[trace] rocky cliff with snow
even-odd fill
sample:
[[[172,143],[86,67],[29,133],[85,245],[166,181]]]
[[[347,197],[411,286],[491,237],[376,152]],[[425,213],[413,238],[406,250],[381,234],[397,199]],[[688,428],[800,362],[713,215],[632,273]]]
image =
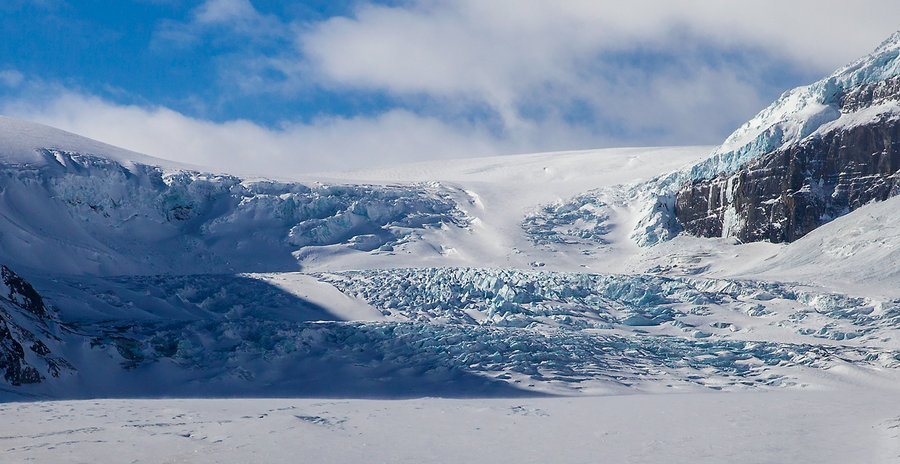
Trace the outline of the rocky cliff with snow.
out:
[[[792,242],[822,224],[873,201],[882,201],[898,193],[898,171],[900,161],[900,34],[895,34],[869,55],[814,84],[790,91],[733,134],[709,160],[696,166],[675,195],[674,213],[680,226],[689,234],[707,237],[735,237],[743,241]]]
[[[59,357],[60,334],[63,328],[53,312],[45,304],[41,296],[31,284],[4,265],[0,265],[0,370],[5,381],[14,386],[37,383],[49,377],[57,378],[63,373],[73,371],[72,366],[63,358]]]

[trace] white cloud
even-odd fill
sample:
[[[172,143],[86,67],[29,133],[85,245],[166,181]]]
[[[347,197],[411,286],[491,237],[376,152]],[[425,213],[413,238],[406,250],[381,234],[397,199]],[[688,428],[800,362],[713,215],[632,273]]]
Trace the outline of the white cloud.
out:
[[[242,46],[248,46],[247,40],[264,40],[287,37],[291,28],[275,16],[261,14],[249,0],[207,0],[192,10],[188,20],[184,22],[174,21],[163,21],[154,34],[154,47],[165,48],[173,43],[183,46],[200,44],[202,36],[218,29],[228,32],[223,37]]]
[[[23,83],[24,79],[24,75],[17,70],[11,69],[0,71],[0,84],[10,88],[15,88],[19,86]]]
[[[304,29],[297,42],[302,53],[281,56],[279,71],[289,75],[292,64],[302,70],[304,80],[314,75],[321,85],[339,90],[349,88],[434,99],[428,110],[447,104],[485,105],[498,115],[508,131],[544,122],[529,114],[534,112],[580,124],[594,124],[593,129],[620,143],[711,143],[767,104],[781,89],[766,88],[765,66],[791,66],[790,72],[807,69],[808,75],[824,74],[873,48],[898,27],[893,18],[900,17],[900,3],[882,0],[862,0],[851,9],[834,0],[727,2],[719,0],[641,0],[622,2],[587,0],[550,1],[544,0],[415,0],[397,7],[362,4],[351,17],[335,17]],[[588,109],[589,117],[580,123],[564,116],[574,102]],[[662,57],[662,63],[646,62],[647,57]],[[728,60],[727,54],[747,56]]]
[[[234,23],[245,21],[252,21],[259,20],[261,17],[249,0],[208,0],[197,8],[194,13],[195,21],[201,24]]]
[[[812,76],[824,73],[870,50],[897,27],[892,19],[900,15],[900,3],[884,0],[861,0],[852,8],[843,8],[837,0],[760,0],[752,3],[715,0],[637,0],[630,2],[583,0],[411,0],[394,7],[361,2],[350,16],[331,18],[314,24],[298,24],[261,14],[248,0],[208,0],[194,10],[188,23],[169,23],[161,35],[187,42],[217,26],[251,41],[296,36],[295,42],[261,51],[248,45],[221,64],[220,78],[243,95],[274,93],[289,96],[317,85],[330,91],[383,92],[404,100],[396,107],[453,121],[461,114],[487,108],[501,122],[499,130],[511,134],[547,121],[535,120],[535,114],[551,117],[553,125],[563,120],[589,127],[618,144],[713,143],[785,89],[767,87],[765,68],[777,64]],[[582,108],[586,118],[579,122],[567,116],[574,104]],[[677,94],[660,94],[663,88],[678,93],[691,88],[692,100]],[[664,57],[665,63],[644,62],[645,55]],[[726,54],[749,56],[727,60]],[[554,145],[565,149],[565,140]]]
[[[897,27],[900,3],[882,0],[858,0],[851,9],[836,0],[729,2],[718,0],[551,1],[545,0],[411,0],[392,7],[362,3],[349,15],[303,25],[260,13],[249,0],[208,0],[193,10],[186,23],[166,22],[155,39],[195,46],[209,40],[241,45],[230,49],[219,76],[244,93],[280,92],[289,98],[291,93],[317,86],[339,94],[346,91],[364,95],[387,94],[392,102],[375,116],[326,116],[307,123],[287,123],[275,130],[242,120],[219,123],[192,118],[166,108],[126,106],[57,87],[39,102],[22,99],[3,108],[9,114],[39,121],[154,156],[216,167],[227,171],[290,174],[429,159],[622,145],[715,143],[774,98],[769,72],[780,73],[776,65],[821,75],[871,50]]]
[[[212,167],[225,172],[254,175],[294,176],[325,170],[344,170],[359,167],[432,159],[450,158],[521,150],[530,144],[498,138],[475,126],[454,126],[436,119],[419,116],[403,110],[395,110],[370,118],[325,118],[306,124],[293,124],[280,129],[269,129],[247,121],[233,121],[218,123],[191,118],[166,108],[146,108],[117,105],[99,98],[66,91],[40,104],[22,101],[9,103],[0,109],[5,114],[46,124],[125,148],[166,159]],[[581,135],[566,128],[555,128],[566,132],[573,141]]]
[[[406,7],[363,5],[353,17],[334,17],[307,30],[300,38],[301,46],[327,78],[347,84],[378,87],[401,92],[488,92],[497,87],[505,89],[534,81],[569,80],[580,63],[602,52],[645,48],[676,51],[684,45],[678,39],[686,33],[706,40],[712,45],[761,48],[775,55],[826,72],[870,50],[899,27],[895,20],[900,14],[900,4],[891,0],[860,0],[850,9],[843,0],[730,2],[718,0],[640,0],[625,2],[586,0],[551,1],[543,0],[419,0]]]

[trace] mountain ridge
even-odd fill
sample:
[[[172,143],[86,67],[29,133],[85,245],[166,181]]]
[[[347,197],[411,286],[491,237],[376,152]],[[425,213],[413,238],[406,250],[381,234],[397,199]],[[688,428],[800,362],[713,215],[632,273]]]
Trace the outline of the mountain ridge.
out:
[[[643,195],[644,211],[631,237],[640,245],[653,245],[672,238],[681,232],[707,237],[736,237],[743,241],[793,241],[825,222],[873,200],[884,200],[897,192],[892,179],[900,160],[900,153],[891,124],[900,117],[900,31],[893,34],[872,52],[815,83],[790,90],[733,133],[706,159],[686,169],[662,176],[637,189],[636,195]],[[867,188],[867,182],[884,186]]]

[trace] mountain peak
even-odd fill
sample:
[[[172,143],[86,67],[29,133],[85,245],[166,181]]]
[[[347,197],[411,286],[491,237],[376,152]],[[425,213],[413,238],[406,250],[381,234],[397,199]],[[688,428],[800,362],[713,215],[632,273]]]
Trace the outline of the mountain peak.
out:
[[[836,71],[823,82],[833,78],[839,86],[845,89],[859,84],[883,80],[900,75],[900,61],[898,57],[900,53],[900,31],[897,31],[880,44],[873,52]]]
[[[687,181],[703,181],[733,174],[743,166],[766,155],[839,128],[847,129],[870,123],[874,120],[892,119],[900,116],[900,30],[891,35],[870,53],[843,67],[817,82],[787,91],[771,104],[737,129],[706,159],[686,169],[661,177],[653,182],[651,199],[632,236],[639,245],[651,245],[675,236],[679,227],[670,213],[675,206],[674,193]]]
[[[736,237],[743,242],[766,240],[777,242],[794,241],[823,224],[872,201],[883,201],[897,194],[900,188],[895,174],[900,152],[896,148],[900,117],[900,34],[895,33],[873,52],[812,85],[792,90],[732,135],[711,160],[699,165],[703,170],[694,169],[692,181],[681,185],[674,207],[676,218],[687,233],[710,237]]]
[[[692,168],[691,177],[695,179],[709,178],[723,172],[732,172],[746,162],[778,148],[798,141],[812,134],[820,127],[841,117],[841,98],[845,92],[857,86],[882,81],[900,76],[900,30],[889,37],[871,53],[837,70],[827,77],[810,85],[798,87],[786,92],[774,102],[736,130],[713,152],[713,156]]]
[[[895,49],[900,48],[900,29],[892,34],[886,39],[877,47],[876,52],[885,49]]]

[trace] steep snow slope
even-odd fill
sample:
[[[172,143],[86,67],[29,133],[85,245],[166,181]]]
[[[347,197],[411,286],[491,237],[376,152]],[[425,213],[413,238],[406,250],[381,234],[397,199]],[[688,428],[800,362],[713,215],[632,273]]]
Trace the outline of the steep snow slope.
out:
[[[813,84],[788,91],[756,116],[736,130],[713,153],[711,158],[692,167],[690,173],[692,178],[711,177],[719,173],[733,171],[747,161],[766,153],[797,142],[819,130],[824,125],[850,127],[865,121],[872,116],[871,112],[865,117],[858,117],[854,114],[843,114],[839,109],[843,93],[855,86],[887,80],[900,75],[900,30],[889,37],[870,54],[836,71],[829,76]],[[877,112],[895,114],[899,111],[896,103],[888,101],[888,105],[879,108]]]
[[[822,226],[781,250],[776,254],[742,273],[764,279],[813,282],[822,286],[860,294],[900,298],[900,222],[900,199],[896,197],[883,202],[875,202]]]
[[[61,345],[62,325],[47,307],[40,296],[30,284],[5,266],[0,266],[0,368],[3,372],[3,379],[13,386],[19,386],[39,383],[48,377],[58,378],[72,373],[72,367],[64,358],[65,351]]]
[[[460,209],[473,219],[471,228],[464,231],[451,229],[432,235],[421,242],[441,251],[441,260],[427,260],[427,249],[408,255],[353,257],[353,261],[329,259],[307,264],[309,271],[389,267],[454,266],[529,268],[537,266],[558,270],[591,270],[599,272],[619,272],[623,270],[621,256],[639,251],[627,237],[633,227],[634,211],[621,190],[645,181],[665,172],[691,165],[707,153],[710,147],[623,148],[522,155],[422,163],[363,171],[323,174],[322,178],[329,181],[363,183],[402,183],[435,181],[464,193],[457,202]],[[543,209],[564,205],[572,195],[599,189],[610,206],[604,219],[604,227],[614,238],[606,248],[598,249],[595,243],[588,244],[591,250],[556,250],[551,246],[538,246],[549,232],[534,224],[529,225],[529,218],[543,216]]]
[[[874,298],[891,299],[900,298],[900,220],[898,198],[892,198],[883,202],[873,202],[823,225],[791,244],[774,244],[762,242],[743,244],[732,238],[707,239],[682,235],[628,257],[626,268],[627,272],[652,272],[666,275],[732,279],[748,279],[790,283],[796,285],[810,285],[824,290]]]
[[[416,240],[415,230],[467,227],[468,219],[456,205],[457,192],[437,184],[395,185],[328,185],[241,179],[233,176],[210,174],[134,154],[47,127],[6,118],[0,121],[0,149],[9,150],[0,156],[0,261],[23,271],[95,275],[299,270],[300,250],[325,249],[329,254],[387,252]]]

